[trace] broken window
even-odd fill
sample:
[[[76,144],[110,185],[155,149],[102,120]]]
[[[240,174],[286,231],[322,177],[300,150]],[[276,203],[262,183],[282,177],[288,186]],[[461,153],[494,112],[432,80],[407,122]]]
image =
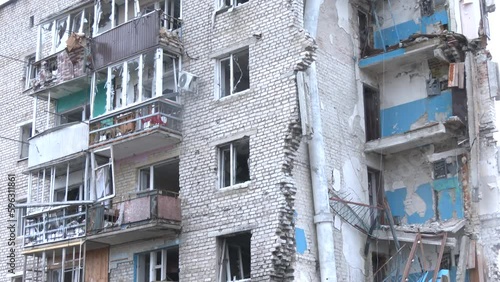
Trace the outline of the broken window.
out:
[[[247,49],[231,54],[227,57],[219,60],[219,84],[218,86],[219,90],[220,98],[224,97],[240,92],[244,90],[249,89],[250,85],[249,76],[249,51],[250,50]]]
[[[173,248],[170,248],[158,250],[142,254],[136,255],[137,257],[135,269],[136,276],[135,281],[141,282],[164,281],[179,281],[179,250],[177,246]]]
[[[251,235],[250,231],[244,233],[234,234],[221,237],[218,240],[220,247],[219,278],[218,282],[241,281],[250,281],[251,273],[251,247],[250,249]]]
[[[37,67],[34,64],[36,60],[35,54],[34,54],[27,57],[26,58],[25,80],[25,89],[28,89],[32,87],[32,80],[36,78],[38,73]]]
[[[250,180],[249,165],[249,138],[244,138],[219,147],[219,155],[220,187],[222,188],[245,182]]]
[[[70,31],[69,28],[69,22],[70,18],[69,16],[56,20],[55,25],[56,28],[54,41],[55,51],[56,52],[63,50],[66,46],[66,40],[68,39]]]
[[[176,193],[180,192],[179,191],[179,161],[169,161],[169,162],[153,165],[143,168],[139,170],[139,191],[154,190],[152,189],[168,191]]]
[[[75,122],[88,120],[90,115],[90,105],[87,104],[87,105],[59,114],[59,120],[58,124],[60,125]]]
[[[176,64],[176,60],[165,52],[163,54],[163,68],[162,66],[163,71],[162,84],[163,82],[162,89],[163,90],[162,94],[169,99],[175,101],[177,100],[177,85],[176,81],[177,79]]]
[[[111,67],[111,93],[112,109],[117,109],[122,107],[124,101],[122,96],[124,80],[126,79],[123,75],[123,64],[121,64]]]
[[[138,89],[139,81],[139,59],[137,58],[138,59],[131,60],[127,62],[127,69],[126,86],[127,88],[125,93],[126,95],[126,105],[129,105],[134,103],[139,100],[139,87]]]
[[[363,89],[364,99],[365,121],[365,133],[367,142],[373,140],[379,139],[381,137],[380,120],[380,99],[378,91],[364,85]]]
[[[143,101],[150,98],[154,97],[156,93],[156,83],[155,60],[155,51],[143,54],[143,58],[142,79],[143,79],[142,86],[143,87],[142,92],[142,99]]]
[[[16,235],[18,236],[22,236],[24,233],[24,217],[26,216],[27,208],[25,207],[21,207],[23,208],[16,208]],[[26,200],[21,200],[17,202],[16,206],[19,204],[26,204]]]
[[[246,3],[250,0],[218,0],[218,9],[216,10],[221,10],[226,8],[235,7],[241,4]]]
[[[96,4],[96,8],[97,14],[96,13],[97,27],[96,34],[99,34],[111,29],[112,27],[112,0],[98,0]]]
[[[19,158],[22,159],[28,158],[29,152],[29,140],[32,136],[32,123],[27,123],[23,125],[22,125],[20,129],[20,151]]]
[[[81,195],[83,195],[83,185],[73,185],[75,186],[68,187],[67,192],[66,191],[67,190],[63,188],[55,190],[54,195],[54,201],[57,202],[77,201],[82,200]],[[66,194],[67,193],[67,197],[66,199]]]

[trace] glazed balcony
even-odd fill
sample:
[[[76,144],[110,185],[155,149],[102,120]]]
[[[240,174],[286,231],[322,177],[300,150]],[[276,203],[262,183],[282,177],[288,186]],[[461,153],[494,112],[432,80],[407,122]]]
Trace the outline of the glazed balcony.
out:
[[[88,148],[88,135],[89,127],[87,123],[83,122],[77,122],[75,123],[69,123],[49,129],[29,139],[29,152],[28,167],[30,170],[43,165],[49,165],[62,159],[62,158],[86,151]]]
[[[93,56],[95,69],[100,69],[106,66],[133,56],[150,49],[161,48],[174,55],[178,56],[182,55],[181,29],[181,21],[171,16],[164,14],[160,10],[156,10],[117,26],[98,35],[93,38]]]
[[[24,232],[23,241],[24,247],[31,247],[43,244],[56,242],[78,238],[85,236],[86,210],[84,206],[73,205],[75,206],[64,206],[56,208],[51,208],[45,211],[36,212],[26,216],[24,219]]]
[[[99,205],[89,208],[89,223],[87,227],[87,239],[93,242],[103,243],[113,245],[129,242],[141,239],[142,240],[162,236],[167,232],[175,232],[180,229],[181,213],[180,199],[178,198],[176,193],[158,190],[153,190],[145,192],[138,193],[137,197],[132,199],[120,202],[113,202],[112,207],[107,209],[104,205]]]
[[[177,103],[163,97],[156,97],[126,108],[103,115],[90,121],[90,148],[94,148],[113,143],[114,155],[115,159],[120,159],[135,154],[139,154],[144,152],[180,142],[181,138],[181,132],[182,118],[181,120],[182,107]]]

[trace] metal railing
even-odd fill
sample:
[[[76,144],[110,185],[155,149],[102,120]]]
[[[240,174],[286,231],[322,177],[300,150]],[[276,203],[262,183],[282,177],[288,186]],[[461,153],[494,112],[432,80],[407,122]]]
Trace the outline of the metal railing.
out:
[[[30,215],[25,216],[24,221],[24,235],[23,244],[25,247],[71,239],[82,237],[85,235],[87,213],[86,212],[86,207],[82,205],[74,205],[48,209],[49,210]]]
[[[177,193],[163,190],[150,190],[152,191],[139,192],[135,198],[117,202],[113,202],[113,204],[108,206],[100,204],[88,208],[88,216],[87,235],[91,235],[103,232],[118,230],[125,225],[129,227],[141,225],[153,221],[167,221],[173,223],[180,223],[181,219],[180,208],[180,200]]]
[[[157,97],[136,105],[128,107],[109,113],[90,121],[90,137],[89,141],[91,146],[104,143],[116,139],[137,134],[149,129],[162,129],[180,136],[182,120],[181,118],[182,106],[163,97]]]

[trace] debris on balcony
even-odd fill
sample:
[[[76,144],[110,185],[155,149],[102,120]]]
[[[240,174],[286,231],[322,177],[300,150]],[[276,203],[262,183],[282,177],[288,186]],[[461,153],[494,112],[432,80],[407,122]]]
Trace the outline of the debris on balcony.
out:
[[[165,29],[167,28],[161,27],[159,31],[160,44],[161,43],[171,47],[180,50],[184,49],[181,41],[177,30],[169,30]]]
[[[86,71],[88,66],[88,62],[86,56],[86,49],[87,41],[84,35],[75,33],[72,33],[66,42],[67,48],[54,55],[50,56],[39,62],[37,62],[39,71],[35,76],[36,77],[31,79],[30,84],[34,91],[55,86],[61,83],[86,75]]]

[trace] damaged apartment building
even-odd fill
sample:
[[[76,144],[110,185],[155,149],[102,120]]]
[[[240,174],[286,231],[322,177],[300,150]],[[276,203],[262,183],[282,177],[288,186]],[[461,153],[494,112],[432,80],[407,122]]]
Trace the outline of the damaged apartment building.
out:
[[[2,86],[1,172],[16,175],[16,220],[2,214],[2,220],[16,221],[15,267],[1,261],[0,269],[8,281],[70,282],[235,281],[439,281],[476,282],[500,280],[500,190],[494,102],[499,96],[499,72],[487,47],[490,34],[488,15],[495,10],[494,0],[277,0],[273,1],[255,0],[72,0],[56,1],[0,0],[0,79]],[[7,254],[12,247],[2,243],[0,250]]]

